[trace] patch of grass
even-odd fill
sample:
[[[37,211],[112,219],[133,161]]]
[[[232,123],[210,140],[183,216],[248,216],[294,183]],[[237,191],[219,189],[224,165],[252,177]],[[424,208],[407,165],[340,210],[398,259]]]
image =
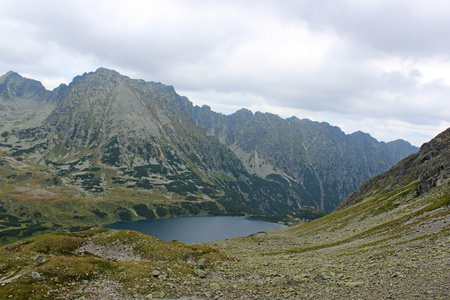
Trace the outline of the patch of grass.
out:
[[[63,282],[85,280],[91,280],[97,276],[97,274],[104,274],[113,269],[113,263],[103,259],[89,255],[84,255],[83,257],[77,256],[59,256],[50,258],[47,262],[38,267],[37,271],[48,279],[56,278]]]
[[[61,255],[65,255],[70,254],[76,249],[82,246],[83,242],[83,238],[75,237],[67,233],[51,233],[38,236],[33,239],[33,243],[28,246],[33,248],[30,248],[28,250],[44,254]]]

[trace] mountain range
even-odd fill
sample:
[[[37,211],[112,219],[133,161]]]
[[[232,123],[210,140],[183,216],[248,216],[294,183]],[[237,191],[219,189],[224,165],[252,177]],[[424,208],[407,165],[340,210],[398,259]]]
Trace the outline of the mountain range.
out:
[[[321,218],[298,226],[260,232],[246,237],[222,240],[200,245],[186,245],[176,241],[167,242],[130,230],[114,230],[97,228],[79,232],[55,232],[25,239],[0,247],[0,298],[9,299],[155,299],[395,299],[448,299],[450,232],[450,128],[421,147],[420,151],[409,156],[387,171],[366,181],[331,213]],[[24,179],[23,187],[29,183]]]
[[[24,234],[64,227],[75,229],[120,220],[145,219],[184,215],[219,214],[282,214],[309,206],[329,213],[365,180],[387,170],[403,158],[419,150],[406,141],[380,142],[366,133],[358,132],[346,134],[336,126],[293,117],[284,119],[276,115],[242,109],[229,116],[214,112],[207,106],[195,106],[185,97],[178,95],[172,86],[130,78],[112,70],[101,68],[96,71],[77,76],[69,85],[62,84],[52,91],[47,91],[40,82],[25,78],[14,72],[9,72],[0,77],[0,207],[5,220],[9,220],[8,230],[16,230],[9,233],[3,232],[6,239],[17,234],[17,230]]]

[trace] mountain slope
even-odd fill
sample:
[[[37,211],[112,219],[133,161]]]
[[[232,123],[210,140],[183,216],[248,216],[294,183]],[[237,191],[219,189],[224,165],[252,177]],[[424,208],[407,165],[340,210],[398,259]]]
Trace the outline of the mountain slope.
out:
[[[15,113],[30,121],[17,123],[13,118],[0,119],[2,131],[0,145],[2,189],[0,199],[4,212],[21,219],[22,223],[51,222],[43,227],[52,228],[59,226],[90,226],[100,223],[137,218],[150,218],[194,214],[219,214],[253,212],[261,202],[238,193],[236,183],[248,189],[252,179],[238,159],[225,147],[216,140],[208,137],[192,123],[181,118],[170,103],[178,96],[171,87],[160,84],[134,80],[107,69],[100,69],[95,72],[78,77],[62,92],[55,90],[57,96],[45,94],[45,98],[39,97],[41,89],[37,88],[34,96],[27,92],[23,98],[11,97],[13,104],[29,102],[34,105],[5,107],[4,113],[9,116]],[[5,82],[21,79],[13,73],[5,75]],[[16,227],[9,233],[2,232],[6,238],[16,235]],[[269,195],[261,200],[269,203],[273,201]],[[3,89],[10,90],[15,86],[10,84]],[[221,202],[227,205],[225,209]]]
[[[135,299],[156,298],[295,299],[449,299],[448,286],[450,263],[450,179],[448,175],[449,129],[422,147],[420,151],[404,160],[393,168],[367,183],[338,210],[320,219],[295,227],[259,233],[250,236],[212,242],[205,246],[191,245],[184,246],[176,242],[167,243],[128,231],[92,230],[76,233],[55,233],[36,237],[0,247],[0,267],[5,276],[0,279],[0,296],[16,299],[26,298],[63,297],[70,300],[84,297],[88,299],[107,298]]]
[[[417,184],[416,193],[419,195],[427,193],[429,190],[444,182],[450,178],[450,127],[429,142],[422,145],[420,151],[407,157],[388,171],[368,180],[364,182],[362,186],[338,206],[338,209],[357,203],[363,196],[373,194],[389,193],[398,188],[416,182]]]
[[[113,221],[201,214],[268,214],[285,213],[304,206],[312,206],[329,212],[363,180],[386,169],[403,156],[416,150],[407,142],[380,143],[365,133],[346,135],[339,129],[326,124],[293,118],[284,120],[277,116],[241,110],[229,116],[214,113],[210,109],[194,107],[188,99],[177,94],[173,87],[157,83],[131,79],[112,70],[101,68],[96,71],[75,77],[68,86],[62,85],[49,92],[38,82],[10,72],[0,78],[0,103],[2,107],[0,122],[0,203],[5,217],[16,220],[2,232],[4,243],[17,235],[17,231],[55,230],[61,226],[75,229]]]
[[[308,298],[321,299],[347,299],[351,298],[374,299],[445,299],[449,297],[448,282],[450,266],[450,179],[449,175],[450,128],[423,146],[418,153],[410,156],[386,172],[365,182],[361,188],[350,196],[336,211],[320,219],[292,228],[257,234],[249,237],[211,243],[226,253],[239,259],[239,265],[230,263],[224,275],[234,285],[242,278],[253,278],[257,280],[229,291],[228,298],[249,296],[262,299],[269,299],[275,295],[288,299]],[[228,290],[224,283],[221,290]]]
[[[275,178],[288,183],[296,188],[292,198],[325,211],[331,211],[366,179],[370,178],[388,169],[404,157],[418,150],[407,142],[400,140],[387,143],[379,142],[367,134],[360,132],[347,135],[338,128],[325,123],[320,123],[294,117],[285,120],[276,115],[258,112],[254,114],[247,110],[243,109],[229,116],[225,116],[211,111],[208,107],[194,107],[184,99],[178,99],[185,102],[180,105],[197,125],[205,130],[208,135],[216,137],[239,157],[244,164],[248,172],[264,178]]]

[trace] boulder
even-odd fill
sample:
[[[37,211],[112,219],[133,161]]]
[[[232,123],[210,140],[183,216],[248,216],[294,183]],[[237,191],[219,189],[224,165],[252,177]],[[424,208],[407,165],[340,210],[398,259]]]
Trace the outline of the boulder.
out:
[[[200,269],[205,269],[206,267],[206,260],[203,258],[201,258],[197,263],[197,267]]]
[[[31,274],[32,279],[37,280],[41,279],[41,275],[37,272],[33,271]]]

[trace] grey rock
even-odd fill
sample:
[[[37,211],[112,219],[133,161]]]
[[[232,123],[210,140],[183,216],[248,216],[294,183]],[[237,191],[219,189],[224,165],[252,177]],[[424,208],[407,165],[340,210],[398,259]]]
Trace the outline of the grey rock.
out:
[[[3,277],[1,281],[0,279],[0,284],[3,285],[8,284],[22,277],[22,274],[18,274],[10,278],[4,279]]]
[[[32,279],[37,280],[41,279],[42,278],[40,274],[37,272],[33,271],[31,274]]]
[[[162,273],[158,270],[154,270],[153,272],[152,270],[152,276],[155,277],[159,277],[161,274]]]
[[[317,274],[313,277],[313,280],[318,281],[325,281],[326,278],[321,274],[319,273]]]
[[[44,256],[39,255],[35,258],[36,262],[37,262],[41,264],[45,262],[46,260],[46,259],[42,257]]]
[[[206,278],[208,274],[206,271],[202,270],[197,270],[196,273],[200,278]]]
[[[201,258],[197,263],[197,267],[200,269],[205,269],[206,267],[206,260],[203,258]]]

